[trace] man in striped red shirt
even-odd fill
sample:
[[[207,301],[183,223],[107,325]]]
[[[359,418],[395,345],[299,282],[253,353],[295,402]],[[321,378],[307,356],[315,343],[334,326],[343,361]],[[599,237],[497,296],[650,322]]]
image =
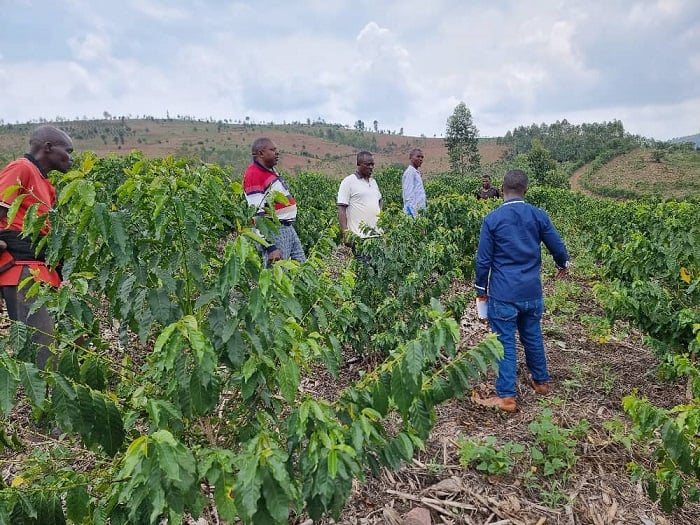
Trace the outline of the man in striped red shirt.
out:
[[[306,260],[303,248],[294,227],[297,211],[296,202],[283,178],[274,168],[278,161],[279,157],[278,149],[271,139],[263,137],[255,140],[251,148],[253,163],[246,169],[243,180],[243,188],[248,204],[256,208],[255,217],[271,217],[271,207],[274,206],[275,215],[279,221],[280,226],[276,233],[271,234],[266,241],[270,244],[264,248],[264,258],[266,265],[281,259],[291,259],[301,262]],[[275,193],[281,194],[284,198],[280,198]]]

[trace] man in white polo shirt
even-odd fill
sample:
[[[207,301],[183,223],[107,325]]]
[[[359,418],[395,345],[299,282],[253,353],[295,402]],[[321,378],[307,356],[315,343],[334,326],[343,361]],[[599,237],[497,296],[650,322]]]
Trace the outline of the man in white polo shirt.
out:
[[[375,228],[382,205],[382,196],[375,179],[371,177],[374,167],[373,155],[367,151],[360,151],[357,156],[357,168],[356,172],[344,178],[340,185],[337,199],[338,217],[344,245],[354,248],[353,236],[364,238],[375,236],[380,232]]]

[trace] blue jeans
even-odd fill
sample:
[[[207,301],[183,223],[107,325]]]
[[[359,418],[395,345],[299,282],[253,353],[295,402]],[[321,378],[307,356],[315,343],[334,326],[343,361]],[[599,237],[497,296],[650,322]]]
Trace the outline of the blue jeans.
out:
[[[496,394],[501,397],[516,397],[516,381],[517,359],[515,333],[517,329],[522,344],[524,348],[527,367],[533,380],[538,383],[548,381],[550,377],[548,372],[541,328],[541,318],[544,311],[544,298],[529,301],[515,302],[504,302],[488,297],[488,316],[492,331],[497,334],[499,340],[504,348],[504,357],[499,363],[498,377],[496,381]]]

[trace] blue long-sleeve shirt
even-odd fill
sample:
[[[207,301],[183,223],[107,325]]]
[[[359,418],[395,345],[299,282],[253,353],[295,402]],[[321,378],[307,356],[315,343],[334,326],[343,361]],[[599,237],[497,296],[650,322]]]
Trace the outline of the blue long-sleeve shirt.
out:
[[[541,271],[541,243],[544,243],[558,267],[564,267],[568,260],[568,253],[565,245],[547,213],[543,210],[525,202],[520,198],[506,200],[500,207],[487,214],[482,223],[476,259],[476,274],[475,285],[478,296],[487,295],[500,301],[511,302],[534,300],[542,297]]]
[[[414,218],[421,210],[425,209],[427,204],[426,199],[426,195],[421,175],[419,171],[412,165],[409,165],[402,175],[402,194],[404,207],[404,211]]]

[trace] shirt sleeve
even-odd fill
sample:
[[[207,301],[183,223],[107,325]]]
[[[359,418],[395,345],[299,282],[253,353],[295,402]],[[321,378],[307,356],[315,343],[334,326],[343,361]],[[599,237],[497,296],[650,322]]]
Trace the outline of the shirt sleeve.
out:
[[[541,224],[541,239],[552,256],[557,267],[564,267],[569,258],[567,249],[561,237],[546,212],[542,211]]]
[[[489,273],[492,265],[493,255],[493,236],[485,220],[481,227],[475,265],[475,288],[478,296],[483,296],[487,294],[488,282]]]
[[[10,187],[15,186],[24,187],[24,171],[19,163],[12,163],[5,168],[0,174],[0,205],[9,209],[19,193],[19,189],[17,188],[13,191],[7,191]]]
[[[350,201],[350,184],[347,177],[341,182],[338,193],[337,200],[337,204],[344,205],[349,205]]]

